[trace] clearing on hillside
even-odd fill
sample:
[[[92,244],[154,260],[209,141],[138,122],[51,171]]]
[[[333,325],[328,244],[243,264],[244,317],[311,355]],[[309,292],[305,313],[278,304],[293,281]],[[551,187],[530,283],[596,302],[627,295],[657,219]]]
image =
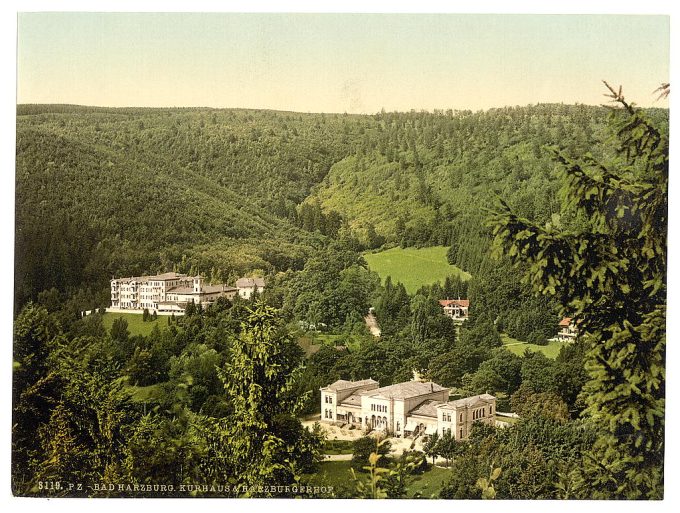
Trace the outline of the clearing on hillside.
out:
[[[444,246],[437,246],[424,248],[402,248],[398,247],[376,253],[367,253],[363,255],[370,269],[378,273],[383,281],[390,275],[393,283],[402,282],[408,293],[413,294],[423,285],[429,285],[439,281],[443,284],[446,277],[459,275],[463,280],[469,279],[471,275],[455,266],[448,263],[446,256],[448,248]]]
[[[157,320],[151,321],[143,322],[143,315],[141,311],[139,314],[123,313],[110,311],[103,314],[103,324],[107,331],[110,331],[115,319],[122,317],[128,322],[128,330],[131,335],[139,335],[148,336],[152,331],[154,326],[158,325],[161,330],[168,326],[168,316],[158,316]]]
[[[555,340],[551,340],[544,346],[528,343],[511,338],[506,334],[502,332],[501,339],[504,347],[518,356],[523,356],[525,351],[527,350],[534,352],[542,352],[546,357],[554,359],[557,357],[562,347],[567,345],[571,342],[564,342]]]

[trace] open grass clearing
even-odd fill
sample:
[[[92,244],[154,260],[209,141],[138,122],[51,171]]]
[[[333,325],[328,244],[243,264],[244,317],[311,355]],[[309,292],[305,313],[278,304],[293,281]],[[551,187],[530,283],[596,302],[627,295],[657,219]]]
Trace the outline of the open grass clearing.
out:
[[[442,486],[451,474],[451,470],[434,466],[429,466],[428,470],[419,475],[412,476],[408,479],[407,490],[407,498],[412,498],[416,497],[425,498],[436,498]],[[334,487],[335,490],[354,490],[354,484],[351,479],[350,466],[351,461],[328,461],[320,464],[319,470],[314,479]],[[357,478],[366,480],[367,474],[357,473]]]
[[[430,466],[428,470],[422,474],[414,476],[407,486],[408,498],[416,497],[425,498],[436,498],[443,485],[450,477],[452,470],[434,466]]]
[[[496,415],[496,420],[499,421],[503,422],[509,425],[513,425],[520,421],[519,420],[519,419],[515,417],[508,417],[504,416]]]
[[[152,331],[154,326],[158,325],[161,330],[168,326],[168,316],[160,316],[155,320],[144,322],[142,311],[138,314],[113,312],[105,312],[103,315],[103,324],[108,332],[111,328],[115,319],[122,317],[128,322],[128,330],[131,335],[139,335],[148,336]]]
[[[562,347],[570,342],[550,341],[545,346],[527,343],[510,337],[506,334],[502,332],[501,336],[501,340],[505,348],[510,351],[519,356],[523,356],[526,350],[543,353],[546,357],[555,359],[559,353]]]
[[[323,346],[337,347],[341,351],[345,346],[350,350],[355,350],[359,349],[362,343],[368,337],[348,334],[326,334],[309,332],[298,338],[298,343],[305,352],[305,356],[309,357],[315,353]]]
[[[375,253],[367,253],[363,255],[370,269],[378,273],[383,281],[390,275],[393,283],[402,282],[408,293],[413,295],[422,285],[429,285],[438,281],[443,283],[447,276],[459,276],[465,280],[470,279],[470,274],[448,263],[446,256],[448,247],[440,246],[422,248],[402,248],[398,247]]]
[[[145,402],[153,402],[158,399],[161,392],[160,384],[156,384],[145,386],[128,385],[130,384],[124,386],[125,391],[130,395],[130,399],[134,402],[142,403]]]

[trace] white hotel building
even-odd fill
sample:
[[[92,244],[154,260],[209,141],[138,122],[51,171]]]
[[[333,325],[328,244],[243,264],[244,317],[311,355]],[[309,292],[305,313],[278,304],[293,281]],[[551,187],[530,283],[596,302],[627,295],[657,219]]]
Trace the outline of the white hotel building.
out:
[[[432,382],[423,382],[413,381],[382,387],[373,379],[358,381],[339,380],[321,389],[321,421],[345,423],[363,429],[383,431],[390,435],[398,437],[437,433],[441,435],[448,430],[458,440],[468,438],[474,422],[481,422],[495,426],[496,398],[489,394],[484,394],[457,400],[449,401],[449,389]]]
[[[168,272],[161,275],[111,279],[111,309],[123,309],[140,310],[147,309],[151,311],[182,314],[188,303],[192,302],[198,305],[206,306],[213,302],[219,297],[233,298],[238,292],[237,288],[224,285],[207,285],[201,276],[190,277],[186,275],[173,272]]]

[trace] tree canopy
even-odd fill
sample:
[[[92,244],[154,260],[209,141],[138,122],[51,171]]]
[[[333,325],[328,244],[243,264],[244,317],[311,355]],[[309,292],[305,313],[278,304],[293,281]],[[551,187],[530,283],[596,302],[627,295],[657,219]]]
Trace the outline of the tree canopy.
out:
[[[526,279],[539,292],[556,298],[564,314],[575,318],[588,343],[586,366],[589,379],[585,386],[586,418],[598,428],[599,437],[591,450],[584,457],[584,467],[577,478],[582,496],[605,498],[663,498],[663,473],[665,382],[666,249],[667,243],[668,137],[644,112],[626,101],[621,91],[607,86],[616,105],[611,114],[617,140],[615,154],[606,163],[587,153],[575,161],[557,149],[553,150],[564,180],[564,195],[575,216],[573,222],[563,223],[556,219],[544,225],[538,225],[513,213],[507,206],[494,217],[493,228],[498,247],[515,262],[529,263]]]

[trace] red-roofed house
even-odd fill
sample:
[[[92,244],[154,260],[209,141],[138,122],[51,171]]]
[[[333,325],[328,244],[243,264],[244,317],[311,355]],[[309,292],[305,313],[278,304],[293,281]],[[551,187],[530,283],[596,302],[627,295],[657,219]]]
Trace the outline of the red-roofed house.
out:
[[[560,330],[558,333],[557,338],[560,341],[574,341],[578,335],[578,330],[576,326],[576,322],[571,317],[565,317],[560,321],[558,325]]]
[[[469,299],[447,299],[445,300],[439,300],[439,304],[443,307],[445,316],[446,315],[455,321],[462,322],[468,318],[469,303]]]

